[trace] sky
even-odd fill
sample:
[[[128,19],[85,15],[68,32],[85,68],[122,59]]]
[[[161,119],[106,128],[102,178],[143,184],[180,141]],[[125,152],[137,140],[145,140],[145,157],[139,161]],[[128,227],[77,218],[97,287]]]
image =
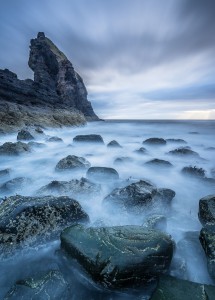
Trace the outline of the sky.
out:
[[[0,0],[0,69],[7,68],[16,73],[20,79],[33,78],[33,74],[28,65],[29,47],[30,39],[36,37],[38,31],[42,31],[64,52],[84,81],[88,91],[88,97],[100,118],[109,119],[215,119],[215,0],[209,0],[45,0]]]

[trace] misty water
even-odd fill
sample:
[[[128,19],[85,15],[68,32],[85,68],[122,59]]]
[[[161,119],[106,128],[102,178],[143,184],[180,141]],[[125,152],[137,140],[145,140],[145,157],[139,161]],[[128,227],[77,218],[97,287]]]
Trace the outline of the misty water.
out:
[[[109,182],[102,182],[102,191],[99,195],[82,197],[78,199],[85,211],[90,215],[90,226],[141,225],[146,221],[147,214],[142,213],[136,216],[125,212],[116,211],[114,207],[111,212],[102,204],[102,200],[116,187],[121,187],[142,179],[150,181],[158,187],[169,188],[175,191],[177,195],[172,199],[171,208],[158,212],[166,216],[167,220],[166,232],[170,234],[176,243],[176,248],[170,271],[172,275],[199,283],[214,284],[208,273],[206,258],[198,239],[199,232],[202,227],[198,219],[198,211],[199,199],[207,195],[215,193],[215,183],[182,175],[181,169],[186,166],[196,166],[205,169],[207,177],[212,177],[211,169],[215,167],[215,141],[214,137],[215,128],[215,121],[107,121],[89,123],[84,127],[44,130],[46,135],[61,137],[64,143],[48,142],[42,137],[36,141],[47,144],[45,148],[34,148],[33,152],[27,155],[18,157],[0,157],[0,169],[11,168],[12,172],[11,178],[24,177],[31,179],[31,184],[26,185],[10,194],[17,194],[35,196],[38,189],[54,180],[68,181],[74,178],[79,179],[86,176],[86,171],[74,172],[56,172],[55,167],[58,161],[68,155],[77,155],[85,158],[94,166],[112,167],[116,169],[121,179],[113,183]],[[0,297],[1,299],[16,281],[34,275],[40,272],[63,267],[63,262],[59,259],[58,250],[60,246],[59,239],[37,247],[18,251],[11,257],[2,259],[0,265]],[[76,265],[69,271],[73,286],[78,291],[102,296],[102,290]],[[79,134],[99,134],[103,137],[105,145],[91,145],[73,144],[73,138]],[[164,146],[149,146],[141,144],[144,140],[151,137],[183,139],[188,143],[184,145],[169,142]],[[181,146],[188,146],[198,153],[200,157],[176,157],[166,153]],[[146,167],[144,163],[154,158],[167,160],[173,164],[173,168],[154,168]],[[114,292],[103,297],[100,299],[130,299],[135,291],[127,291],[122,293]],[[131,162],[118,165],[114,164],[114,160],[119,157],[128,157],[132,158]],[[16,133],[1,137],[0,142],[16,141]],[[109,148],[105,146],[112,140],[118,141],[122,148]],[[149,152],[145,155],[140,155],[134,151],[144,146]],[[196,232],[196,241],[189,240],[189,232]],[[4,193],[0,197],[5,197]],[[3,179],[0,184],[4,183]]]

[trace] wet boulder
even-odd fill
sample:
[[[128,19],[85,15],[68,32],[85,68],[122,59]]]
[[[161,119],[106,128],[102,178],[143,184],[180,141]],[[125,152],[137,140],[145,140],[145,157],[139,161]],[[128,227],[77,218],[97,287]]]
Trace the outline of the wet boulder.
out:
[[[203,226],[215,226],[215,195],[210,195],[200,199],[199,204],[199,211],[198,216],[200,221]]]
[[[133,159],[129,157],[119,157],[114,160],[114,164],[119,165],[127,164],[128,163],[132,163],[133,161]]]
[[[141,180],[139,182],[133,183],[123,188],[117,188],[112,191],[109,195],[105,197],[103,201],[104,205],[108,207],[113,205],[121,210],[126,211],[130,213],[135,213],[139,214],[145,212],[146,212],[146,208],[154,210],[160,210],[160,205],[165,207],[165,206],[170,204],[175,195],[174,191],[170,189],[159,189],[154,185],[147,181]]]
[[[166,143],[167,142],[171,144],[186,144],[188,143],[184,140],[182,139],[168,138],[170,139],[166,139]]]
[[[44,148],[47,146],[43,143],[41,143],[32,141],[28,143],[29,146],[33,148]]]
[[[46,241],[57,235],[64,228],[78,222],[85,222],[89,221],[89,217],[77,201],[68,197],[55,197],[51,196],[37,197],[26,197],[18,195],[6,198],[0,205],[0,245],[13,244],[19,244],[21,241],[29,244],[39,240]]]
[[[76,156],[74,155],[68,155],[68,156],[60,160],[57,164],[55,168],[56,171],[64,171],[73,170],[82,169],[86,169],[90,167],[90,163],[85,158]]]
[[[207,263],[208,271],[212,278],[215,280],[215,225],[213,226],[202,228],[202,229],[200,233],[199,239],[206,255],[207,259]]]
[[[144,165],[148,167],[153,167],[170,168],[174,166],[168,161],[160,159],[154,158],[156,159],[153,159],[149,161],[147,161]]]
[[[107,147],[110,148],[122,148],[122,147],[117,141],[113,140],[107,144]]]
[[[27,130],[22,129],[22,130],[18,132],[17,139],[19,141],[23,140],[26,141],[34,140],[34,138],[32,134]]]
[[[0,179],[2,179],[9,178],[11,174],[11,169],[9,168],[5,169],[0,170]]]
[[[168,154],[176,156],[191,157],[200,158],[200,157],[198,153],[192,150],[188,147],[181,147],[176,149],[175,149],[168,152]]]
[[[87,172],[87,178],[94,181],[110,181],[117,180],[119,179],[119,175],[117,171],[113,168],[103,167],[90,167]]]
[[[143,140],[143,144],[149,145],[152,146],[159,146],[166,145],[166,140],[162,138],[150,138],[146,139],[144,142]]]
[[[197,178],[205,178],[205,170],[203,168],[199,168],[195,166],[194,167],[192,166],[187,166],[189,167],[185,167],[181,170],[182,174]]]
[[[104,144],[103,137],[102,139],[101,135],[93,134],[89,134],[91,135],[77,135],[77,136],[73,138],[73,142],[78,143],[95,143]]]
[[[63,275],[60,271],[56,270],[52,270],[47,273],[35,278],[36,277],[31,277],[26,279],[17,281],[15,284],[7,294],[3,300],[15,300],[19,299],[26,300],[46,300],[50,299],[55,300],[67,300],[72,296],[68,293],[70,292],[70,287],[66,280],[65,280]]]
[[[19,177],[12,179],[6,182],[0,186],[0,193],[4,195],[10,195],[15,193],[19,193],[21,191],[30,184],[32,183],[31,179],[24,177]]]
[[[11,156],[16,156],[29,153],[31,152],[31,150],[30,146],[25,143],[19,141],[19,142],[14,143],[10,142],[7,142],[0,146],[0,155]]]
[[[148,154],[148,152],[146,148],[142,147],[140,148],[139,149],[134,151],[135,153],[140,155],[144,155]]]
[[[171,276],[165,275],[161,275],[159,279],[159,282],[156,289],[153,294],[150,300],[185,300],[192,300],[190,299],[202,300],[206,299],[208,300],[212,300],[214,299],[215,291],[215,287],[213,286],[202,284],[192,282],[185,280],[179,279]]]
[[[36,133],[39,134],[44,134],[44,132],[41,127],[36,127],[35,130]]]
[[[125,226],[103,227],[97,228],[93,227],[87,228],[81,225],[74,225],[64,230],[61,235],[61,246],[68,256],[77,260],[82,265],[95,281],[100,283],[107,287],[116,288],[126,287],[149,282],[168,269],[173,255],[173,242],[170,236],[158,231],[145,229],[141,226]]]
[[[98,184],[92,182],[85,178],[81,178],[80,180],[74,179],[70,181],[53,181],[47,185],[40,188],[37,192],[37,194],[42,195],[51,195],[60,196],[65,195],[73,197],[77,199],[81,198],[85,196],[92,196],[99,195],[101,191],[101,186]]]
[[[64,141],[60,138],[56,136],[54,136],[49,138],[48,137],[47,142],[62,142]]]

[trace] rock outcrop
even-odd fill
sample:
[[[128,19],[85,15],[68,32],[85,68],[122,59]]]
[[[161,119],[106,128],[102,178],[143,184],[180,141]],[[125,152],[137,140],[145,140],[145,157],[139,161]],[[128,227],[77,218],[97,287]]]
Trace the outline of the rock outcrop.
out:
[[[82,79],[78,73],[74,69],[72,64],[62,52],[46,37],[44,33],[39,32],[36,38],[31,40],[30,50],[29,65],[34,72],[34,80],[29,79],[23,80],[19,80],[16,74],[6,69],[0,71],[0,125],[8,130],[14,127],[22,127],[25,125],[37,125],[50,126],[73,125],[83,124],[88,120],[99,120],[94,112],[90,102],[87,99],[87,91]]]

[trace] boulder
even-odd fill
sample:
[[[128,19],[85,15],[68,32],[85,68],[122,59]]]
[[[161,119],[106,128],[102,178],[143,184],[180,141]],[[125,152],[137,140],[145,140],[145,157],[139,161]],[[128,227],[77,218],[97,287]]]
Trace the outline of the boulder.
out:
[[[199,211],[198,216],[200,221],[203,226],[215,226],[215,195],[210,195],[205,197],[204,197],[199,200]]]
[[[85,178],[81,178],[80,180],[74,179],[70,181],[53,181],[47,185],[42,187],[37,192],[37,194],[42,195],[51,195],[60,196],[65,195],[73,197],[77,199],[77,200],[83,196],[86,196],[99,195],[101,191],[101,186],[98,184],[92,182]]]
[[[13,143],[11,142],[7,142],[0,146],[0,155],[11,156],[16,156],[29,153],[31,152],[31,148],[26,143],[20,142]]]
[[[111,206],[113,205],[117,207],[130,213],[133,212],[138,214],[146,212],[146,208],[155,209],[159,209],[160,205],[165,206],[170,204],[175,195],[174,191],[170,189],[159,189],[152,184],[143,180],[138,181],[140,182],[133,183],[123,188],[117,188],[112,191],[109,195],[104,198],[103,203],[107,206]]]
[[[41,127],[36,127],[35,130],[36,133],[39,134],[44,134],[44,132]]]
[[[207,227],[202,229],[200,233],[200,237],[199,238],[202,246],[205,252],[207,259],[207,263],[208,271],[212,278],[215,280],[215,223],[213,227]]]
[[[161,275],[159,279],[159,282],[155,291],[150,299],[151,300],[189,300],[193,299],[198,300],[212,300],[214,299],[215,291],[215,287],[213,286],[202,284],[191,282],[186,280],[182,280],[171,276],[165,275]]]
[[[57,235],[64,228],[72,224],[79,222],[85,222],[89,221],[89,217],[78,202],[68,197],[55,197],[51,196],[41,197],[26,197],[18,195],[6,198],[0,206],[0,244],[16,244],[22,242],[26,242],[30,244],[37,240],[45,241]]]
[[[17,139],[17,140],[21,141],[22,140],[27,141],[34,140],[34,138],[32,134],[27,130],[22,129],[22,130],[18,132]]]
[[[4,195],[10,195],[16,193],[16,194],[23,190],[26,187],[30,184],[32,183],[31,179],[24,177],[18,177],[13,179],[12,179],[6,182],[0,186],[0,193]]]
[[[4,298],[3,300],[15,300],[19,299],[26,300],[49,300],[47,299],[55,300],[67,300],[71,297],[70,293],[70,289],[69,285],[60,271],[56,270],[52,270],[47,273],[35,278],[36,277],[31,277],[26,279],[17,281],[11,289]]]
[[[29,146],[33,148],[44,148],[47,146],[43,143],[40,143],[32,141],[28,143]]]
[[[56,171],[64,171],[73,170],[82,169],[86,169],[90,167],[90,163],[85,158],[76,156],[74,155],[70,155],[60,160],[57,164],[55,168]]]
[[[125,164],[128,163],[132,163],[133,161],[133,159],[129,157],[119,157],[114,160],[114,164],[119,165]]]
[[[9,168],[1,170],[0,171],[0,179],[3,178],[3,179],[6,178],[10,177],[11,171],[11,169]]]
[[[90,167],[87,172],[87,178],[92,179],[90,180],[101,181],[110,181],[117,180],[119,179],[119,175],[117,171],[115,169],[106,167]]]
[[[175,149],[168,152],[168,154],[175,155],[173,156],[178,156],[193,157],[200,158],[199,154],[196,152],[192,150],[188,147],[181,147],[176,149]]]
[[[184,175],[193,176],[191,177],[200,178],[205,178],[205,170],[201,168],[199,168],[195,166],[194,167],[192,166],[187,166],[189,167],[184,167],[181,171]]]
[[[134,286],[141,283],[146,283],[157,277],[161,273],[165,272],[169,267],[173,253],[173,242],[170,236],[155,230],[148,230],[140,226],[122,226],[94,228],[94,227],[87,228],[81,225],[74,225],[64,230],[61,235],[61,247],[66,252],[69,257],[77,259],[80,264],[86,269],[95,281],[100,283],[107,287],[116,288],[128,287],[129,285]]]
[[[143,165],[150,167],[157,167],[166,168],[170,168],[174,166],[168,161],[160,159],[154,158],[156,159],[153,159],[149,161],[148,161]]]
[[[107,147],[110,148],[122,148],[122,147],[117,141],[113,140],[107,144]]]
[[[143,140],[143,144],[149,145],[152,146],[157,146],[155,145],[159,146],[166,145],[166,140],[162,138],[150,138],[146,139],[144,142]]]
[[[60,138],[56,136],[54,136],[49,138],[48,138],[47,142],[62,142],[64,141]]]
[[[139,148],[140,149],[133,151],[136,153],[141,155],[145,155],[148,154],[148,150],[147,152],[146,148],[143,147]]]
[[[77,135],[77,136],[73,138],[73,142],[78,143],[95,143],[104,144],[103,138],[99,135],[95,134],[90,134],[88,135]]]
[[[166,142],[174,144],[186,144],[188,143],[184,140],[182,139],[168,138],[170,139],[166,139]]]

